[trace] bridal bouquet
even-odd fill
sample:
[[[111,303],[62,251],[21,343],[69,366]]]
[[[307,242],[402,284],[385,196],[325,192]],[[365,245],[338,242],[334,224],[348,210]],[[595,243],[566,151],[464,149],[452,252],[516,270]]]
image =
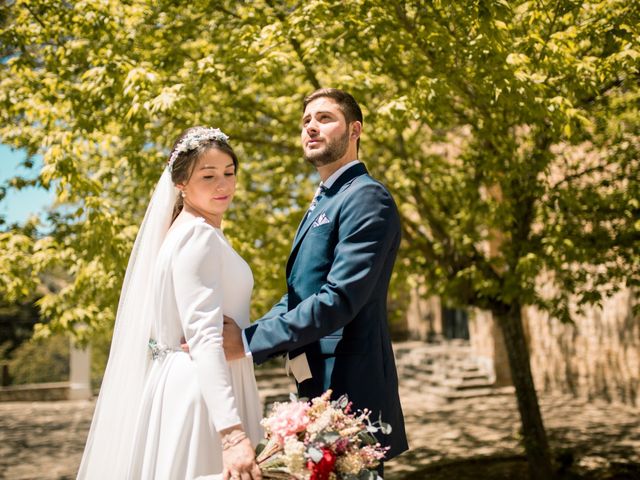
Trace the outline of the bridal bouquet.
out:
[[[262,420],[267,438],[258,447],[257,463],[261,466],[263,479],[300,480],[375,480],[377,476],[375,469],[384,456],[387,448],[381,447],[372,434],[379,430],[385,433],[390,433],[390,426],[379,421],[374,423],[369,421],[369,411],[351,412],[351,404],[345,395],[334,401],[330,400],[331,390],[308,402],[299,400],[292,394],[290,401],[286,403],[276,403],[267,417]]]

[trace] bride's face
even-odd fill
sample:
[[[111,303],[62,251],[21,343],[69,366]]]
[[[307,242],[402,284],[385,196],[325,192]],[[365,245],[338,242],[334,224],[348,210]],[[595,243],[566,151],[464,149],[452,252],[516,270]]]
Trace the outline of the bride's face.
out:
[[[236,175],[233,160],[229,155],[215,148],[209,148],[197,160],[192,174],[186,184],[178,186],[185,192],[184,203],[203,214],[207,214],[219,221],[231,203],[236,187]]]

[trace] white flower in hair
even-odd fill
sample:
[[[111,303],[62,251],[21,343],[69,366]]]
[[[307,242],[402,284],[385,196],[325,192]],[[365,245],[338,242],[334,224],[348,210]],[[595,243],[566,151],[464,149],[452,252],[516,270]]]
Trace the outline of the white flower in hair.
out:
[[[167,165],[170,172],[172,169],[173,165],[179,154],[198,148],[202,142],[214,140],[219,142],[228,143],[229,137],[218,128],[198,127],[189,132],[176,146],[171,155]]]

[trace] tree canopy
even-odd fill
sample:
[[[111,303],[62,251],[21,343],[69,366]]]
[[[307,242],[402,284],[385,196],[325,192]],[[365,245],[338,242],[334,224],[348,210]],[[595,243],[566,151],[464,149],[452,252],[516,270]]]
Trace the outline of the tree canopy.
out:
[[[568,295],[577,292],[581,302],[596,302],[605,291],[638,281],[638,257],[633,244],[638,238],[638,61],[638,6],[629,1],[453,2],[312,1],[308,2],[100,1],[18,0],[5,3],[1,10],[0,141],[45,158],[35,183],[57,192],[52,232],[40,236],[12,231],[2,235],[0,282],[4,296],[19,298],[34,288],[42,271],[63,271],[70,282],[39,302],[53,329],[69,329],[79,321],[93,328],[110,325],[129,251],[152,189],[161,172],[171,142],[183,128],[197,124],[219,126],[229,134],[241,157],[240,188],[226,225],[233,242],[253,267],[257,285],[254,313],[262,311],[284,290],[283,267],[295,226],[311,196],[315,179],[301,159],[298,137],[302,97],[319,86],[337,86],[352,92],[366,110],[361,156],[375,175],[389,185],[403,214],[405,238],[399,270],[455,303],[487,308],[513,300],[540,306],[568,319]],[[544,294],[535,285],[543,272],[556,287]]]

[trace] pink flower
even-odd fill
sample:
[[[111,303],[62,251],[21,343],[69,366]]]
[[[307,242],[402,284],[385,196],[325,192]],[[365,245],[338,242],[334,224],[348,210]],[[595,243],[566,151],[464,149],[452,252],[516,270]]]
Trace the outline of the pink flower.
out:
[[[306,402],[295,402],[277,404],[274,408],[273,413],[261,422],[267,431],[277,438],[280,444],[284,445],[284,438],[305,431],[310,421],[308,414],[307,414],[310,407]]]
[[[374,445],[376,446],[370,445],[364,446],[359,450],[359,454],[365,464],[369,468],[375,468],[385,456],[385,454],[389,447],[382,448],[379,444]]]

